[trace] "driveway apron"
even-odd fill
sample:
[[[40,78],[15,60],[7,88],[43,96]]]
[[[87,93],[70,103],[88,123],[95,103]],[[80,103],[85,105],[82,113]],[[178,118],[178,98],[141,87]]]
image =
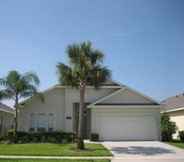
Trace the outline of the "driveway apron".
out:
[[[184,150],[169,145],[164,143],[155,141],[139,142],[134,141],[128,142],[113,142],[107,141],[109,142],[103,142],[102,144],[111,151],[114,156],[112,162],[117,162],[121,161],[126,162],[142,162],[146,161],[153,162],[170,162],[168,161],[177,162],[184,162]]]

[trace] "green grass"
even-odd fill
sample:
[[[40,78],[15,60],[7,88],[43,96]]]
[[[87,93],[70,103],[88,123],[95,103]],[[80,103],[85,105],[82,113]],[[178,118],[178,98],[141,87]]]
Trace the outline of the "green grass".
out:
[[[110,160],[36,160],[38,159],[32,160],[17,160],[19,159],[14,160],[10,159],[12,160],[6,160],[2,159],[1,161],[0,159],[0,162],[110,162]]]
[[[0,155],[18,155],[37,156],[112,156],[112,155],[109,150],[108,150],[103,146],[100,144],[86,144],[86,149],[82,151],[76,149],[76,145],[74,144],[51,144],[47,143],[49,144],[0,144]]]
[[[183,143],[179,141],[175,142],[169,142],[167,143],[176,147],[184,149],[184,143]]]

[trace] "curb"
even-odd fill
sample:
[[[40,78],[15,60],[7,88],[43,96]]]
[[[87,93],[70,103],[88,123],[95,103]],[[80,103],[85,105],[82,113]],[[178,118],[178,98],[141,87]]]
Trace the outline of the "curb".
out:
[[[55,160],[59,159],[63,160],[61,159],[66,160],[111,160],[114,158],[110,156],[110,157],[105,156],[103,157],[104,156],[98,157],[79,157],[81,156],[76,157],[62,156],[64,157],[60,156],[13,156],[9,155],[11,156],[7,155],[8,156],[4,155],[2,155],[1,154],[0,159],[44,159]]]

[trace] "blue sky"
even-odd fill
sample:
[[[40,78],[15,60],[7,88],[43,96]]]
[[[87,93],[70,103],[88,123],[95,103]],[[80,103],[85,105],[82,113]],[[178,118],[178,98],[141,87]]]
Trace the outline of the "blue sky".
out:
[[[90,40],[96,48],[100,49],[106,54],[105,63],[112,71],[113,79],[118,81],[144,93],[160,101],[167,97],[184,91],[184,72],[183,68],[184,54],[184,0],[136,0],[132,1],[128,0],[57,0],[15,0],[0,0],[0,77],[6,76],[7,72],[13,69],[19,70],[20,72],[33,71],[37,73],[41,80],[40,90],[45,89],[57,83],[56,66],[57,62],[67,62],[65,50],[67,45],[76,42],[80,42],[86,40]]]

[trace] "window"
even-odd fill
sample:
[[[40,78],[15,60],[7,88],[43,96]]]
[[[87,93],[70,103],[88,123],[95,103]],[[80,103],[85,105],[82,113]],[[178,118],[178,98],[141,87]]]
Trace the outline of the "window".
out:
[[[40,113],[39,115],[38,113],[38,118],[37,123],[38,121],[37,126],[37,131],[40,132],[45,132],[47,130],[48,126],[48,122],[46,114],[42,113]]]
[[[32,113],[30,116],[30,125],[31,123],[30,128],[30,132],[34,132],[36,130],[37,126],[36,118],[36,114]]]
[[[47,114],[43,113],[32,113],[30,116],[30,127],[29,131],[32,132],[45,132],[47,131],[52,132],[54,129],[54,114],[52,113]]]
[[[53,131],[54,127],[54,114],[50,113],[48,117],[48,131],[51,132]]]

